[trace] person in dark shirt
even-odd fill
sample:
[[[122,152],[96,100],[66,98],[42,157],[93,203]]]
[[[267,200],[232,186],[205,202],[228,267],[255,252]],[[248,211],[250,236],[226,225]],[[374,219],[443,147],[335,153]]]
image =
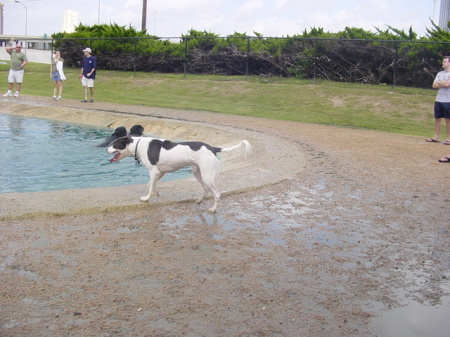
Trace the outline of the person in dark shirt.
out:
[[[97,67],[95,58],[91,55],[92,51],[90,48],[85,48],[83,51],[84,56],[82,61],[82,65],[81,72],[79,76],[81,80],[82,85],[84,88],[84,99],[80,102],[87,102],[94,103],[94,83],[96,75],[96,67]],[[90,93],[90,98],[88,101],[88,90]]]

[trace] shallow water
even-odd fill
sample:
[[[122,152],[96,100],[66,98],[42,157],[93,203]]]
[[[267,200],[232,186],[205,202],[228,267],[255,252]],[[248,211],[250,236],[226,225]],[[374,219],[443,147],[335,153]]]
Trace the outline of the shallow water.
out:
[[[176,218],[168,217],[159,226],[160,230],[178,240],[193,234],[197,227],[215,227],[212,237],[215,241],[214,248],[218,251],[225,251],[228,234],[247,228],[259,236],[254,247],[246,246],[247,251],[264,254],[282,248],[294,247],[302,253],[302,260],[312,250],[314,257],[317,253],[317,247],[334,252],[331,257],[339,262],[332,266],[338,270],[335,274],[329,269],[324,269],[324,274],[320,274],[321,282],[331,290],[330,283],[335,278],[360,270],[368,274],[373,267],[373,258],[367,255],[367,245],[381,246],[383,242],[368,238],[367,233],[372,225],[369,219],[359,219],[352,231],[342,230],[345,220],[329,214],[325,217],[320,214],[322,203],[328,199],[333,200],[333,193],[322,191],[319,184],[312,189],[300,186],[294,191],[286,191],[279,194],[260,196],[247,199],[244,206],[240,203],[227,203],[233,215],[233,221],[221,214],[183,216]],[[375,317],[370,325],[375,337],[448,337],[450,329],[450,296],[442,296],[437,303],[420,303],[410,299],[407,305],[390,310],[383,309],[377,310]],[[423,289],[423,279],[428,280],[428,273],[418,274],[416,269],[414,273],[402,270],[402,276],[399,268],[396,276],[406,278],[407,288],[395,289],[394,294],[400,299],[411,297],[410,293],[420,294]],[[383,275],[381,271],[375,270],[375,278],[389,278],[389,273]],[[443,292],[448,292],[448,278],[444,277],[442,281]],[[338,284],[335,289],[344,292],[348,291],[347,286]],[[371,307],[379,305],[378,301],[374,300],[370,302]],[[280,264],[282,260],[278,254],[276,263]],[[424,247],[417,245],[414,249],[418,251]],[[392,223],[391,227],[396,228],[398,224]],[[325,259],[330,261],[330,255]],[[321,310],[319,305],[316,309]]]
[[[0,193],[19,192],[31,192],[70,189],[145,184],[149,181],[148,172],[145,167],[136,165],[133,158],[126,158],[118,163],[109,163],[110,155],[105,152],[105,148],[94,147],[114,132],[108,128],[100,128],[71,124],[63,122],[5,114],[0,114],[0,136],[2,140],[2,149]],[[174,180],[184,178],[192,175],[189,167],[167,175],[162,180]]]
[[[418,337],[422,336],[445,337],[449,336],[450,324],[448,317],[450,317],[450,297],[443,297],[441,305],[429,306],[414,302],[405,307],[395,309],[395,310],[383,313],[383,315],[375,320],[373,324],[375,328],[376,335],[382,337]]]

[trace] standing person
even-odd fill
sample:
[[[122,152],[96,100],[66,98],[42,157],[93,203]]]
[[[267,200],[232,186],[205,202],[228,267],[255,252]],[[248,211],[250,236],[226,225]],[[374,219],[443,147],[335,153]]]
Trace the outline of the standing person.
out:
[[[82,65],[81,72],[79,76],[81,79],[82,84],[84,88],[84,99],[80,102],[87,102],[94,103],[94,82],[96,74],[96,62],[95,58],[91,55],[92,51],[90,48],[85,48],[83,51],[84,56],[82,61]],[[90,99],[88,102],[88,87],[90,91]]]
[[[450,56],[444,56],[442,63],[442,67],[444,70],[439,72],[436,76],[432,86],[433,89],[439,89],[435,101],[434,109],[435,125],[435,136],[425,141],[429,142],[439,142],[439,136],[441,123],[441,119],[444,118],[446,123],[446,130],[447,138],[444,142],[445,145],[450,145]]]
[[[50,77],[53,82],[53,96],[49,99],[58,101],[62,98],[62,94],[63,86],[62,81],[66,80],[63,70],[63,63],[64,61],[59,50],[56,50],[50,68]]]
[[[7,92],[2,96],[9,97],[11,96],[18,97],[20,92],[23,80],[24,74],[24,68],[28,61],[26,56],[21,50],[22,46],[18,44],[14,47],[6,47],[6,51],[11,57],[11,67],[8,74],[8,88]],[[13,84],[16,83],[16,90],[14,94],[12,94]]]

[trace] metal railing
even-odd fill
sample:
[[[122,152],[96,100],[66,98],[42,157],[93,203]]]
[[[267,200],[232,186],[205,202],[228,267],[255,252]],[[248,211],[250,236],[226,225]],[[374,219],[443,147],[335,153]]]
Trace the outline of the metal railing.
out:
[[[335,81],[378,84],[424,87],[430,87],[436,73],[441,69],[442,56],[450,53],[450,42],[391,40],[340,39],[285,37],[230,36],[226,37],[204,36],[184,36],[182,37],[133,37],[44,39],[52,48],[56,47],[61,50],[68,65],[77,66],[81,59],[81,50],[87,46],[93,48],[93,55],[97,57],[98,68],[115,70],[151,72],[195,74],[236,75],[247,76],[275,76],[294,77],[315,80],[325,79]]]

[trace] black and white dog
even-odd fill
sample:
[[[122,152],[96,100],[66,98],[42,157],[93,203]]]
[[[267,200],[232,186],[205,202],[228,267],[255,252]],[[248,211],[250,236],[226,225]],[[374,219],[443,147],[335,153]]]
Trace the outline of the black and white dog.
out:
[[[157,183],[166,173],[175,171],[186,166],[190,166],[195,177],[202,186],[204,190],[202,195],[195,203],[201,203],[210,191],[214,198],[214,205],[208,210],[215,213],[221,195],[215,185],[215,181],[218,165],[218,160],[216,155],[221,152],[228,152],[239,151],[243,155],[247,155],[251,150],[251,145],[246,139],[234,146],[224,148],[214,147],[204,143],[195,141],[176,143],[168,140],[148,137],[136,137],[128,136],[116,140],[111,143],[105,152],[115,155],[109,162],[117,162],[125,157],[129,156],[133,157],[143,163],[149,171],[150,178],[148,194],[139,199],[143,201],[148,201],[152,196],[157,195],[155,188]]]

